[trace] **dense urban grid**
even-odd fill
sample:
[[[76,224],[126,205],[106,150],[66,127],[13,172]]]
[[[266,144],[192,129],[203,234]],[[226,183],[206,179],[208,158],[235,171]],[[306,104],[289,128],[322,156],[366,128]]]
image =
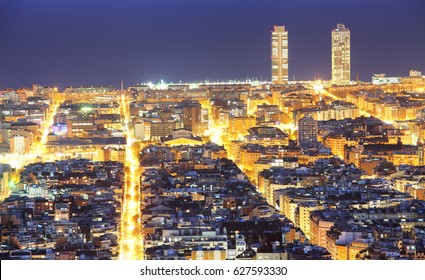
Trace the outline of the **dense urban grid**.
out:
[[[306,260],[425,259],[425,78],[418,69],[397,78],[375,73],[369,82],[350,79],[350,31],[341,23],[332,32],[332,81],[288,81],[288,30],[283,26],[275,26],[271,35],[271,81],[241,81],[190,83],[144,83],[118,89],[111,86],[69,86],[63,89],[52,86],[35,85],[31,88],[0,90],[0,175],[1,259],[92,260],[115,259],[184,260]]]

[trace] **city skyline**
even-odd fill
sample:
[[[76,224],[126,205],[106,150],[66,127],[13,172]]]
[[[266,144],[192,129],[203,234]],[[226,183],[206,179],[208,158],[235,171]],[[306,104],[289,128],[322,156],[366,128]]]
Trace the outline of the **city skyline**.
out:
[[[62,0],[13,0],[0,5],[0,260],[143,260],[156,261],[241,260],[233,269],[210,267],[195,275],[273,276],[288,274],[286,263],[266,265],[264,260],[425,260],[425,37],[424,4],[417,0],[369,0],[347,1],[333,0],[265,1],[243,0],[212,1],[130,0]],[[243,260],[257,260],[256,266],[245,266]],[[140,275],[149,275],[148,264]],[[185,262],[179,272],[189,270]],[[17,269],[9,269],[15,277]]]
[[[352,41],[352,79],[358,72],[360,80],[369,81],[373,73],[403,76],[411,69],[423,70],[425,66],[425,32],[420,28],[425,23],[419,12],[424,5],[421,1],[385,1],[374,1],[365,8],[366,2],[361,1],[354,5],[326,0],[320,7],[310,1],[299,1],[295,3],[259,3],[234,1],[223,6],[211,3],[204,3],[210,12],[218,17],[206,16],[204,8],[191,0],[181,4],[164,2],[171,9],[161,9],[160,4],[149,2],[142,4],[131,1],[121,7],[113,1],[101,6],[96,1],[82,6],[65,1],[58,3],[47,0],[34,4],[26,1],[2,3],[1,16],[3,23],[0,28],[4,43],[0,47],[0,88],[30,86],[35,83],[57,85],[63,87],[70,85],[118,85],[121,79],[129,83],[163,80],[177,82],[254,78],[271,81],[270,64],[270,35],[273,25],[285,24],[286,28],[291,31],[289,80],[311,80],[318,79],[331,80],[330,30],[341,21],[355,34]],[[397,22],[383,14],[398,14]],[[81,20],[75,22],[72,17],[77,14]],[[393,40],[393,34],[397,35],[397,40]],[[137,17],[140,12],[145,17]],[[254,15],[256,20],[249,20]]]

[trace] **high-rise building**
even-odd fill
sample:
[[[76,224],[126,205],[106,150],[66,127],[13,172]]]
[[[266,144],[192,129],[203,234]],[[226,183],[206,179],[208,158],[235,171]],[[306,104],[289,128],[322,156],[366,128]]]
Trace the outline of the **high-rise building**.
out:
[[[350,82],[350,30],[346,28],[343,24],[337,24],[337,28],[332,31],[332,83],[336,85],[348,85]]]
[[[272,32],[272,82],[276,84],[282,84],[288,82],[288,31],[285,30],[285,26],[274,26],[274,30]]]
[[[183,128],[191,130],[195,135],[202,135],[203,131],[205,131],[206,127],[202,125],[202,107],[199,101],[191,100],[185,100],[183,101],[178,105],[182,107],[182,116]]]
[[[310,142],[317,142],[318,128],[318,124],[316,120],[309,116],[305,116],[298,121],[298,136],[297,140],[299,144]]]

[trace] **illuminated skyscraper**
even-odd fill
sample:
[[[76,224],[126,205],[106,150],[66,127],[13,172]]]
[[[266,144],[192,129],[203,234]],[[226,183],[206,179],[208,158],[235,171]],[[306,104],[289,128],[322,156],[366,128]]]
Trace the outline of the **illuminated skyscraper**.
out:
[[[350,83],[350,30],[346,28],[343,24],[337,24],[337,28],[332,31],[332,83],[338,85],[346,85]]]
[[[288,31],[285,31],[285,26],[274,26],[274,31],[272,31],[272,55],[271,60],[272,58],[272,82],[276,84],[282,84],[288,82]]]

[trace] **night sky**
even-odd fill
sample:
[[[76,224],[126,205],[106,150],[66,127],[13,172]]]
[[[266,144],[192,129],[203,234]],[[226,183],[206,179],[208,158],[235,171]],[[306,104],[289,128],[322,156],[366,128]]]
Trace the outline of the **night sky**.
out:
[[[35,83],[63,87],[70,85],[119,85],[122,78],[127,86],[137,82],[188,81],[256,78],[270,80],[271,31],[274,25],[285,25],[289,33],[289,77],[297,80],[330,79],[331,68],[330,47],[331,30],[339,23],[345,24],[351,31],[351,78],[355,79],[357,72],[361,80],[370,81],[372,72],[398,76],[408,75],[410,69],[425,71],[425,0],[213,0],[0,0],[0,89],[30,86]]]

